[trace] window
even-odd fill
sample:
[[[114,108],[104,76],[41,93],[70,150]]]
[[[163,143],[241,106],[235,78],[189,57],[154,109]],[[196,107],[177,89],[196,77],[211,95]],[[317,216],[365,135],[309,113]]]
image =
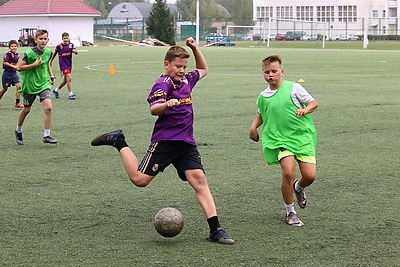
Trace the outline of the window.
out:
[[[279,6],[277,7],[276,8],[276,18],[281,19],[293,19],[293,7],[291,6]]]
[[[309,21],[313,21],[313,7],[311,6],[297,6],[296,9],[296,19]]]
[[[386,18],[386,10],[383,10],[382,17],[385,18]]]
[[[261,6],[257,7],[257,18],[260,19],[272,18],[273,16],[273,8],[271,7],[270,7]]]
[[[357,20],[357,6],[338,6],[338,18],[339,22],[356,22]]]
[[[378,18],[378,10],[373,10],[372,13],[372,17],[374,18]]]
[[[334,20],[334,6],[317,6],[317,21],[326,22],[333,22]]]

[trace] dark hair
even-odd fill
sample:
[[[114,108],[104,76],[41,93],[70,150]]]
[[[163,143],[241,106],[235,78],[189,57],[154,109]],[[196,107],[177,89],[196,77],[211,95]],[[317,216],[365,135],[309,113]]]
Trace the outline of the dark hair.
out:
[[[268,56],[262,60],[262,64],[264,65],[268,65],[274,62],[278,62],[281,66],[282,63],[282,60],[280,56],[278,55],[270,55]]]
[[[18,47],[18,42],[15,40],[10,40],[8,43],[8,48],[10,48],[12,44],[16,44]]]
[[[189,58],[190,56],[190,55],[183,47],[177,46],[172,46],[167,52],[165,56],[164,60],[170,62],[174,61],[177,58]]]
[[[35,36],[38,37],[40,35],[47,34],[48,36],[48,31],[44,29],[41,29],[37,30],[37,31]]]
[[[63,32],[62,35],[62,37],[67,36],[69,37],[69,34],[67,32]]]

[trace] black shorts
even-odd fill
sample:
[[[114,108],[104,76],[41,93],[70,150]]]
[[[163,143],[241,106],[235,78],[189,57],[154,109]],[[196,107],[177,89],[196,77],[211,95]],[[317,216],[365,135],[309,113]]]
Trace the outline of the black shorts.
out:
[[[150,145],[148,150],[145,156],[139,166],[138,170],[143,173],[152,176],[156,176],[159,172],[163,172],[164,169],[171,164],[175,167],[179,176],[183,181],[187,181],[185,174],[185,170],[200,169],[204,171],[203,166],[201,162],[201,157],[196,146],[195,146],[183,141],[160,141]]]
[[[20,81],[19,77],[15,71],[11,71],[5,70],[4,71],[2,75],[2,88],[7,88],[11,86],[15,86],[15,84],[20,83]]]

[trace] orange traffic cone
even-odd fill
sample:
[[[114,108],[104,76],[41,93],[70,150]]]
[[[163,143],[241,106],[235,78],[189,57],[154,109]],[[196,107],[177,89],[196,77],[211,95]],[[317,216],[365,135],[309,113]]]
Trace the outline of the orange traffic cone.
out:
[[[110,65],[109,72],[110,75],[114,75],[115,74],[114,65],[111,61]]]

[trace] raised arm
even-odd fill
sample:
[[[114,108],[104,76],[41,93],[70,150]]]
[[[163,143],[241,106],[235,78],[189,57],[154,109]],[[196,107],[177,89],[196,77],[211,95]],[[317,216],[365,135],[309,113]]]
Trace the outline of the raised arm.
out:
[[[206,61],[202,53],[199,48],[196,44],[195,40],[191,37],[190,37],[186,39],[186,44],[192,51],[195,59],[196,69],[199,71],[200,75],[200,79],[207,75],[208,71],[208,66]]]
[[[257,128],[263,124],[263,121],[261,116],[258,112],[250,128],[250,136],[249,136],[253,141],[258,142],[259,140],[259,134]]]

